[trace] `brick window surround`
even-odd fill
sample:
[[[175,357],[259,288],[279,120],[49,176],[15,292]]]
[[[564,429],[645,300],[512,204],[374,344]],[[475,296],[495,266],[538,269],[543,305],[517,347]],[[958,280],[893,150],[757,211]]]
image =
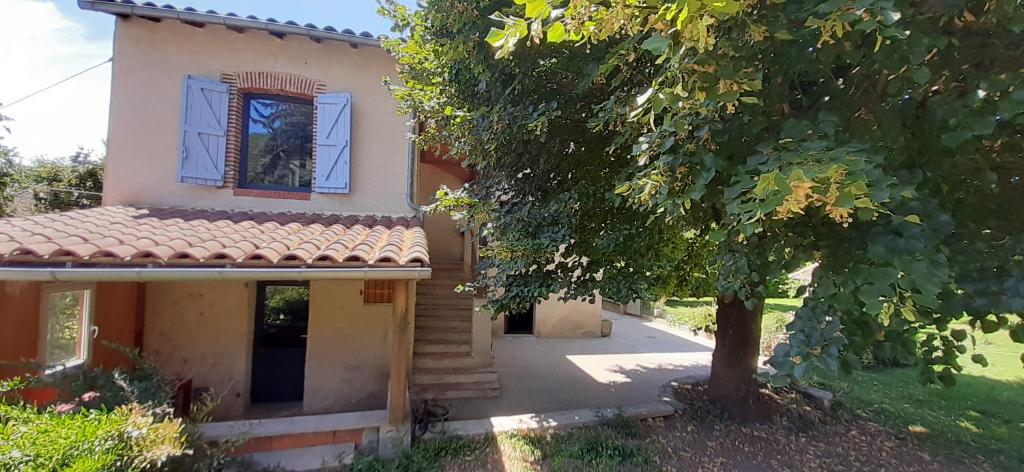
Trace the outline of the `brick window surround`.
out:
[[[289,96],[314,101],[316,95],[326,93],[326,84],[321,81],[295,74],[263,71],[250,71],[246,72],[223,72],[220,79],[230,87],[227,139],[225,158],[225,168],[224,187],[238,188],[241,157],[241,139],[242,141],[244,94],[257,93]],[[316,110],[314,105],[313,130],[314,141],[312,158],[313,164],[312,175],[316,176]],[[282,198],[272,193],[247,193],[241,196],[257,196],[267,198]],[[313,184],[315,192],[315,178]]]

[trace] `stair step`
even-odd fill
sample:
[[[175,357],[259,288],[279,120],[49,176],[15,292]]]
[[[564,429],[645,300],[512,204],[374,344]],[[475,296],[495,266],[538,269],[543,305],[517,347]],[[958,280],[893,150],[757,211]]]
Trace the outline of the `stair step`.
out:
[[[416,295],[416,306],[454,306],[472,308],[473,306],[473,299],[469,297],[456,297],[448,295],[438,296],[422,296]]]
[[[458,292],[453,289],[443,288],[437,288],[439,289],[417,290],[417,301],[424,299],[433,301],[434,300],[456,300],[464,302],[472,302],[474,297],[474,293]]]
[[[478,369],[454,368],[430,368],[426,369],[413,369],[412,380],[413,385],[448,384],[476,384],[497,381],[498,375],[495,370],[486,368]]]
[[[429,318],[442,318],[466,320],[471,321],[473,318],[474,314],[473,310],[465,309],[438,308],[434,307],[418,307],[416,311],[416,319]]]
[[[459,342],[464,343],[471,343],[472,337],[469,332],[458,332],[436,331],[422,331],[417,328],[415,335],[415,340],[420,341],[442,341],[455,343]]]
[[[413,357],[413,369],[436,369],[459,368],[483,368],[493,366],[493,360],[489,359],[478,359],[462,353],[420,353]]]
[[[417,314],[416,323],[433,321],[456,322],[471,322],[471,315],[467,314],[454,313],[444,314],[442,313],[430,315]]]
[[[415,324],[417,331],[421,328],[431,329],[472,330],[472,319],[466,318],[464,319],[461,317],[457,319],[435,318],[429,317],[423,318],[417,317]]]
[[[469,384],[435,384],[415,385],[410,388],[410,394],[413,399],[449,399],[472,398],[491,398],[500,396],[500,386],[496,380],[491,382],[485,382]]]
[[[419,340],[414,343],[413,349],[414,354],[427,353],[465,353],[467,354],[471,352],[471,344],[463,342],[463,343],[447,341],[437,341]]]
[[[422,334],[435,334],[439,333],[460,334],[471,335],[471,326],[467,325],[459,326],[433,326],[420,324],[418,323],[415,328],[417,335]],[[459,320],[445,320],[441,320],[448,323],[459,323],[463,321]],[[436,321],[436,319],[429,318],[424,320],[426,322]]]

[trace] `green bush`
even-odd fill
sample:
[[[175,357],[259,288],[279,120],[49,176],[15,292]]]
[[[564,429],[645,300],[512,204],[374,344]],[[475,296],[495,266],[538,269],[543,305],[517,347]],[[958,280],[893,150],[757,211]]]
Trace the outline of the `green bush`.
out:
[[[67,470],[75,471],[144,470],[204,472],[221,469],[235,461],[226,454],[238,445],[236,440],[210,444],[201,439],[199,424],[210,419],[208,414],[216,403],[213,397],[207,395],[194,405],[188,420],[172,418],[172,387],[155,366],[134,350],[119,347],[133,363],[129,369],[76,369],[43,377],[16,378],[0,382],[0,472]],[[41,409],[21,403],[13,393],[25,387],[53,386],[58,392],[58,403]]]
[[[111,410],[81,409],[69,412],[60,412],[57,406],[39,410],[31,406],[21,405],[0,405],[0,471],[135,471],[150,470],[159,466],[170,458],[185,453],[186,446],[181,433],[184,424],[178,419],[163,417],[140,405],[124,405]]]

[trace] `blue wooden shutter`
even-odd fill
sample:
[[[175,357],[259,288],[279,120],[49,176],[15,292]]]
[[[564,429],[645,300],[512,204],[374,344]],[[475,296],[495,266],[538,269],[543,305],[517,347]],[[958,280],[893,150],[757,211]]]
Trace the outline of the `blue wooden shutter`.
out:
[[[178,178],[179,182],[205,185],[222,186],[224,180],[229,88],[226,84],[202,77],[186,76],[183,88],[181,139],[179,149],[179,165]]]
[[[351,121],[351,93],[329,93],[316,96],[317,124],[316,135],[315,191],[325,193],[348,193],[350,189]]]

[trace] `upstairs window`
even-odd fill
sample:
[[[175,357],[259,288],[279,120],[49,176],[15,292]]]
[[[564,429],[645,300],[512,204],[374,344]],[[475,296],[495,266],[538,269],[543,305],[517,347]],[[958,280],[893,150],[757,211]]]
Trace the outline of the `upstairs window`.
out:
[[[247,188],[308,192],[312,190],[313,168],[313,130],[314,106],[312,101],[285,96],[250,94],[245,96],[241,161],[240,186]]]

